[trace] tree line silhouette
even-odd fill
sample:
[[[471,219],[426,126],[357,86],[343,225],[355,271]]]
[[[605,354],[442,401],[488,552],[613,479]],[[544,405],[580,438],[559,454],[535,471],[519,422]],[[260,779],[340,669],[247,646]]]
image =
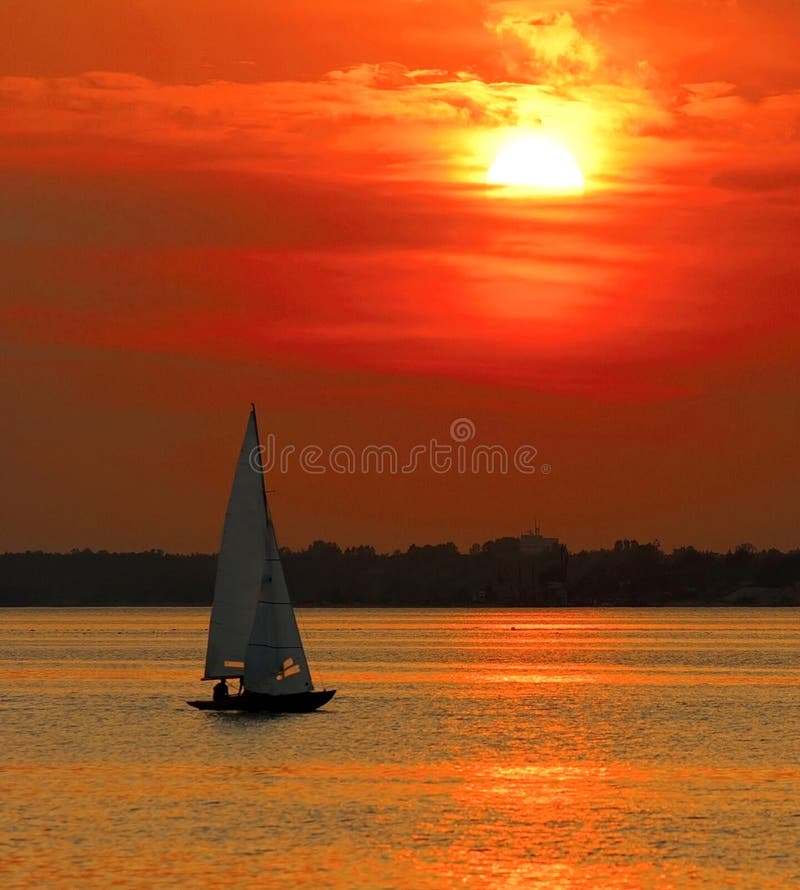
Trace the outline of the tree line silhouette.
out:
[[[800,550],[782,552],[774,549],[759,551],[747,543],[723,554],[683,546],[665,554],[658,541],[642,544],[634,540],[618,540],[612,548],[569,553],[564,545],[552,545],[531,553],[518,539],[508,537],[476,544],[463,553],[453,543],[413,546],[402,552],[380,553],[368,545],[343,549],[334,543],[317,540],[303,550],[282,549],[283,564],[294,603],[299,606],[428,607],[496,605],[534,606],[587,605],[635,606],[688,605],[800,605]],[[0,606],[102,606],[209,605],[212,599],[216,557],[208,554],[179,555],[156,550],[134,553],[76,550],[66,553],[27,552],[0,554]]]

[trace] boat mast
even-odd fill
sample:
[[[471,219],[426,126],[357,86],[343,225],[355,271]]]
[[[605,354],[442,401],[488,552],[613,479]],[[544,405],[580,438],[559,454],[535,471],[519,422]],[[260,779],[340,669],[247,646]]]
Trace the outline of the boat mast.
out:
[[[269,528],[270,521],[270,517],[266,495],[264,480],[263,464],[261,464],[262,469],[260,470],[261,480],[261,489],[267,526]],[[253,420],[257,446],[260,450],[261,445],[256,413],[255,403],[251,401],[251,412]],[[259,451],[259,457],[261,457],[261,453]]]
[[[270,556],[269,549],[267,550],[266,561],[268,564],[281,563],[280,552],[274,526],[271,522],[271,517],[266,495],[265,478],[265,474],[262,467],[261,474],[261,489],[264,506],[267,537],[271,531],[275,549],[274,556]],[[258,447],[261,448],[260,436],[258,430],[258,426],[255,406],[254,402],[251,402],[251,410]],[[271,581],[271,568],[269,580]]]

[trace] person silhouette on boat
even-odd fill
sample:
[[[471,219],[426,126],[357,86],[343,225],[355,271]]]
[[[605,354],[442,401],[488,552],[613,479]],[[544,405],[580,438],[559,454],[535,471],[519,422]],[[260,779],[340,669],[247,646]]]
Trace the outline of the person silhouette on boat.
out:
[[[224,700],[229,696],[229,690],[225,678],[223,678],[213,687],[213,701],[218,702]]]

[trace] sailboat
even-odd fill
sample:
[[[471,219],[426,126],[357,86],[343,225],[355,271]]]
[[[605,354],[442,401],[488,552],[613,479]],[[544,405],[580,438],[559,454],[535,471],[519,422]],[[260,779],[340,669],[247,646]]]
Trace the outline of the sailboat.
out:
[[[336,690],[315,690],[286,583],[261,471],[253,465],[253,459],[261,454],[255,406],[252,406],[237,464],[226,514],[217,566],[203,680],[239,679],[239,693],[229,694],[226,684],[218,684],[213,699],[187,701],[189,705],[204,710],[256,711],[302,713],[314,711],[331,699]]]

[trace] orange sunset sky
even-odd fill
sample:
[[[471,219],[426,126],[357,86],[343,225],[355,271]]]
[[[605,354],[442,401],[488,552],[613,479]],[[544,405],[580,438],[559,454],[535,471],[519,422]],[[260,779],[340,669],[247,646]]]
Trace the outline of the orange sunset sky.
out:
[[[402,455],[416,443],[449,442],[451,420],[471,419],[477,444],[535,445],[537,473],[306,474],[295,465],[268,480],[281,542],[296,548],[316,538],[388,548],[452,540],[462,546],[541,525],[574,548],[612,545],[615,538],[659,539],[665,547],[798,546],[798,284],[800,280],[800,4],[794,0],[497,0],[344,0],[287,2],[184,0],[5,0],[0,6],[0,332],[2,340],[1,550],[90,548],[215,550],[249,403],[256,400],[261,428],[283,445],[393,445]],[[486,185],[487,168],[521,134],[545,137],[569,152],[584,173],[585,189],[568,193]]]

